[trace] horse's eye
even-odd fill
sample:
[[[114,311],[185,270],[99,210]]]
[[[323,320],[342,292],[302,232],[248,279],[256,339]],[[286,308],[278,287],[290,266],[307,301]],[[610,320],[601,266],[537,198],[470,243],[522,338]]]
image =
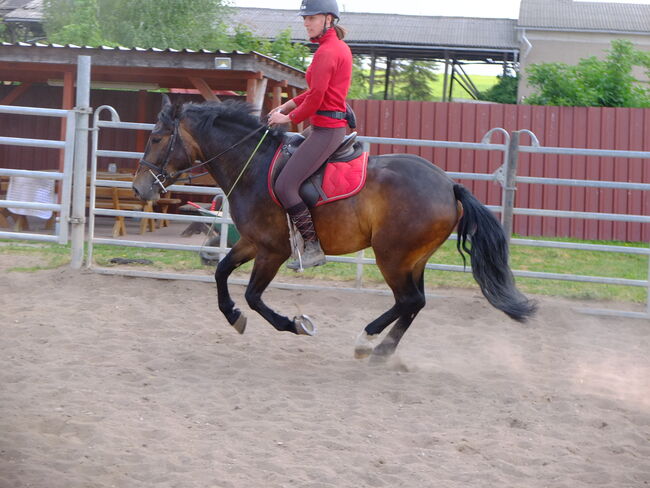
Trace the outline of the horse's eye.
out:
[[[161,137],[152,137],[152,143],[156,143],[155,144],[159,143],[162,139]]]

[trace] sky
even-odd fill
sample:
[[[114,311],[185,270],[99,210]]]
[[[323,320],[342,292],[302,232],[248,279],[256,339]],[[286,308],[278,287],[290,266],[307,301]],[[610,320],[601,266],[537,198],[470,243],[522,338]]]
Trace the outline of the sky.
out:
[[[341,11],[381,13],[394,13],[408,15],[489,17],[496,18],[518,18],[520,0],[450,0],[338,0]],[[233,6],[242,7],[254,7],[298,10],[301,0],[231,0]],[[650,0],[605,0],[609,3],[627,3],[650,4]]]

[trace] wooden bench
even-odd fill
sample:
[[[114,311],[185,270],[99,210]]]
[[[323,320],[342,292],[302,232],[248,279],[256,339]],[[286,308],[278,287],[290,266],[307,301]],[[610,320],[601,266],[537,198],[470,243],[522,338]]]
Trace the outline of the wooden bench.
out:
[[[7,219],[11,214],[8,209],[3,207],[4,208],[0,208],[0,227],[6,228],[10,227],[9,223]],[[8,177],[0,177],[0,199],[5,200],[6,198],[8,186]]]
[[[95,208],[133,211],[154,212],[154,205],[151,201],[144,202],[137,198],[131,188],[121,188],[96,186]],[[97,180],[108,180],[131,181],[133,175],[126,173],[97,173]],[[167,213],[170,206],[181,203],[181,199],[169,197],[159,199],[155,204],[162,213]],[[112,233],[113,237],[117,237],[126,235],[126,225],[124,216],[116,216]],[[143,218],[140,222],[140,234],[144,234],[147,231],[153,232],[156,228],[156,219]],[[159,220],[161,228],[168,225],[168,221],[164,220]],[[88,196],[90,193],[90,189],[88,189]]]

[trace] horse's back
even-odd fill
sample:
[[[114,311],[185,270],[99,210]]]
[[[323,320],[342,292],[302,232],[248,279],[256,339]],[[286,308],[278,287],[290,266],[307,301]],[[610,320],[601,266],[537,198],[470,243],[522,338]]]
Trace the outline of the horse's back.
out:
[[[381,190],[382,194],[393,199],[420,199],[419,203],[455,204],[455,199],[453,193],[453,181],[443,170],[424,158],[411,154],[387,154],[369,158],[367,185]]]

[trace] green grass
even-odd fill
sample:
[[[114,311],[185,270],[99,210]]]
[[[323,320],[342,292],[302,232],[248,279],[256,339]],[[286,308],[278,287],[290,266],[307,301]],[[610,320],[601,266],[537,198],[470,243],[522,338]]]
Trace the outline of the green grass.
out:
[[[593,251],[513,246],[511,252],[512,269],[533,271],[623,278],[646,281],[648,272],[648,256]],[[647,299],[646,288],[526,278],[517,278],[518,287],[525,293],[583,299],[604,300],[645,303]],[[97,245],[94,249],[94,261],[98,266],[111,267],[110,260],[115,257],[131,259],[149,259],[153,265],[131,265],[140,269],[152,271],[193,272],[212,274],[213,268],[202,265],[196,252],[148,249]],[[69,262],[70,247],[47,243],[36,245],[12,241],[0,246],[0,254],[13,253],[38,257],[39,264],[26,268],[10,268],[14,272],[31,272],[59,267]],[[356,277],[356,264],[329,263],[324,267],[307,270],[301,275],[301,279],[331,280],[352,283]],[[428,270],[425,275],[427,289],[431,290],[438,287],[467,288],[478,289],[470,273],[434,271]],[[462,265],[462,261],[455,248],[455,242],[449,241],[435,254],[430,263]],[[368,284],[380,284],[384,281],[376,266],[365,266],[362,280]],[[252,264],[248,263],[235,274],[240,277],[250,271]],[[282,267],[278,276],[297,276],[291,271]],[[640,246],[633,244],[607,242],[604,244],[627,246]],[[373,258],[372,251],[366,250],[365,257]],[[603,241],[583,241],[603,245]],[[554,239],[558,241],[569,241],[566,239]]]
[[[496,76],[476,75],[469,75],[472,81],[480,92],[487,90],[498,82],[498,78]],[[440,73],[438,80],[432,84],[432,92],[435,99],[440,100],[442,99],[443,90],[444,76]],[[466,91],[457,84],[454,84],[453,92],[452,94],[453,98],[470,99],[472,98]]]

